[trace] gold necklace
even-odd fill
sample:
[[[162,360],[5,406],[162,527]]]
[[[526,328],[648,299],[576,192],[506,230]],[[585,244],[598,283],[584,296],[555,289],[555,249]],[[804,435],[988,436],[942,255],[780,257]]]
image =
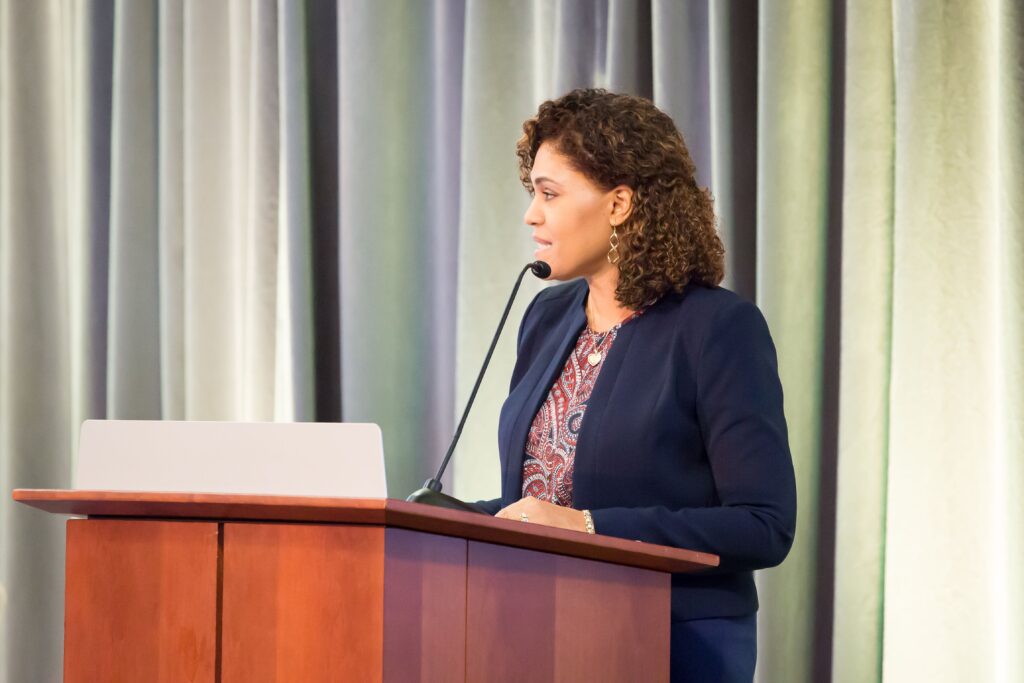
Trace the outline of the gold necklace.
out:
[[[591,367],[597,366],[601,361],[603,357],[603,353],[600,349],[601,346],[607,338],[613,331],[616,328],[614,327],[602,334],[600,340],[595,343],[593,351],[590,352],[587,357],[587,361]],[[591,332],[592,339],[598,335]]]
[[[596,316],[593,311],[589,297],[588,297],[585,308],[585,314],[587,318],[588,328],[593,329],[590,325],[590,320],[596,320]],[[621,324],[632,316],[636,312],[629,309],[627,309],[627,314],[620,319],[610,328],[605,333],[610,331]],[[597,335],[597,331],[593,332]]]
[[[592,338],[596,338],[598,334],[601,334],[600,340],[595,342],[595,348],[587,357],[587,361],[591,367],[597,366],[604,357],[604,353],[600,348],[608,337],[627,320],[631,318],[635,313],[635,311],[629,311],[625,317],[603,333],[598,333],[589,329],[589,320],[588,320],[588,332]],[[593,319],[595,318],[592,312],[591,302],[588,295],[586,306],[586,312],[588,319]]]
[[[587,332],[595,342],[594,348],[587,356],[587,362],[591,367],[595,367],[600,363],[604,356],[600,348],[603,343],[614,328],[614,326],[602,334],[599,340],[597,340],[598,333],[590,328],[589,324],[589,320],[596,320],[596,316],[593,313],[590,299],[588,295],[586,306],[586,311],[588,319],[588,327]]]

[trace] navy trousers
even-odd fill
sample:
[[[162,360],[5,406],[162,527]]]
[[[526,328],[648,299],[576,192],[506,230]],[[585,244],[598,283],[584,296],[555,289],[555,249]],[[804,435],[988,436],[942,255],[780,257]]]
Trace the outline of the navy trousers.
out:
[[[750,683],[753,679],[757,653],[756,630],[756,613],[745,617],[727,618],[712,618],[675,622],[671,623],[671,683]]]

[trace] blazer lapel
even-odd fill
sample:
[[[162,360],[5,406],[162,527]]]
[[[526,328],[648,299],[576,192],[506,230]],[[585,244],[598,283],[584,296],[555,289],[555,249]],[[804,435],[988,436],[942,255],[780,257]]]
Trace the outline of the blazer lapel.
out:
[[[587,403],[576,445],[574,458],[573,477],[574,506],[578,508],[590,507],[588,501],[593,493],[593,488],[590,484],[600,455],[601,433],[607,422],[604,418],[606,410],[613,393],[637,326],[644,322],[642,316],[620,328],[603,364]]]
[[[585,282],[569,307],[569,312],[559,330],[552,337],[558,341],[551,349],[549,363],[537,363],[523,379],[523,386],[530,389],[514,422],[506,448],[508,456],[505,460],[503,475],[503,504],[508,505],[521,497],[521,480],[526,441],[532,421],[547,395],[553,382],[560,373],[586,322],[584,302],[588,289]]]

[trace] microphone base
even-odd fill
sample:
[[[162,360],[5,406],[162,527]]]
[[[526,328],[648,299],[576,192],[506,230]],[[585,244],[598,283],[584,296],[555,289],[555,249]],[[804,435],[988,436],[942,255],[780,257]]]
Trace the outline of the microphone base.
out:
[[[455,510],[480,514],[486,514],[475,506],[443,493],[426,488],[421,488],[406,498],[407,502],[411,502],[418,503]]]

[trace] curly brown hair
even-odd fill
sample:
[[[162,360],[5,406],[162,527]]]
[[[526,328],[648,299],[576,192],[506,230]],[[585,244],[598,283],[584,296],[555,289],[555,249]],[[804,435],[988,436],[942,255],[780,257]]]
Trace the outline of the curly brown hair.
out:
[[[516,144],[521,182],[532,193],[530,174],[540,145],[548,141],[584,175],[606,191],[623,184],[634,190],[631,216],[618,228],[620,259],[617,264],[620,276],[615,296],[620,303],[634,310],[649,305],[669,291],[681,292],[690,281],[717,286],[724,276],[724,248],[717,232],[710,191],[697,185],[694,166],[682,136],[671,119],[646,98],[607,92],[602,89],[576,89],[558,99],[543,102],[536,115],[523,123],[524,134]]]

